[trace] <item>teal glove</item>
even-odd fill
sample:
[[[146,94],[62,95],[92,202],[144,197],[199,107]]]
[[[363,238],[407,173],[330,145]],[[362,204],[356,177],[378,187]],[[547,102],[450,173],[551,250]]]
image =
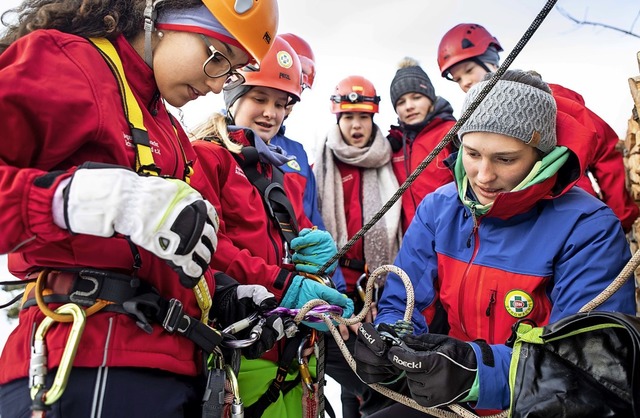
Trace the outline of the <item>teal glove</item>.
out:
[[[295,252],[292,257],[296,270],[312,274],[317,274],[320,268],[337,253],[336,243],[327,231],[315,229],[306,228],[299,232],[299,236],[291,241],[291,247]],[[330,274],[335,270],[337,265],[337,260],[324,272]]]
[[[317,299],[323,300],[330,304],[342,307],[343,309],[342,318],[350,318],[354,312],[354,306],[353,301],[343,294],[332,288],[311,279],[307,279],[301,275],[296,275],[289,286],[280,304],[280,306],[292,309],[299,309],[310,300]],[[324,322],[313,322],[303,321],[304,324],[320,331],[328,331],[328,328]]]

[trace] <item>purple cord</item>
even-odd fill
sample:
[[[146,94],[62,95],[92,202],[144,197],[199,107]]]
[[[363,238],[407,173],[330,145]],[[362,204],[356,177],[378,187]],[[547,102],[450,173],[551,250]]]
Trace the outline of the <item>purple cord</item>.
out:
[[[343,312],[343,308],[335,305],[320,305],[311,309],[304,317],[304,321],[309,322],[324,322],[320,315],[313,315],[316,314],[333,313],[337,314],[341,316]],[[278,307],[264,314],[268,316],[274,314],[284,315],[294,317],[299,313],[300,309],[293,309],[282,307]]]

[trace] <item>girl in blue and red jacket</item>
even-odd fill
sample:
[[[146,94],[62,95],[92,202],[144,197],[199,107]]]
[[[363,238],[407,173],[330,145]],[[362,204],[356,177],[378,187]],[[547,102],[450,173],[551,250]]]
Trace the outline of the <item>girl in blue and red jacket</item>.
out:
[[[402,319],[406,304],[405,288],[397,276],[391,274],[379,304],[378,329],[368,328],[356,347],[359,374],[367,381],[388,379],[405,370],[413,398],[426,407],[473,401],[476,408],[502,409],[508,407],[510,394],[507,378],[511,353],[505,343],[515,323],[522,319],[545,325],[575,313],[608,286],[630,258],[629,248],[619,221],[607,206],[575,185],[585,164],[574,150],[589,145],[583,140],[591,134],[567,114],[558,114],[550,88],[541,79],[521,71],[507,71],[460,130],[461,149],[449,160],[455,181],[428,195],[418,208],[395,263],[409,275],[415,290],[415,308],[412,319],[414,334],[404,338],[409,348],[390,349],[388,357],[369,356],[373,332],[392,329]],[[448,315],[449,336],[431,334],[421,311],[432,303],[438,295]],[[633,315],[635,311],[633,282],[628,282],[599,308]],[[486,80],[470,89],[463,105],[466,109],[485,85]],[[411,352],[429,349],[436,355],[420,361]],[[559,133],[572,135],[561,139],[566,146],[557,146]]]

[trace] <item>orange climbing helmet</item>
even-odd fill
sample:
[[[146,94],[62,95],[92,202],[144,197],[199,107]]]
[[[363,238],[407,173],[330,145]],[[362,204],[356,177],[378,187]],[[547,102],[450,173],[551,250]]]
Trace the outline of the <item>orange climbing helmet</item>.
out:
[[[276,36],[278,24],[278,9],[277,0],[201,0],[204,4],[226,30],[243,46],[256,62],[261,62],[271,47]]]
[[[380,98],[376,93],[376,89],[372,83],[362,76],[352,75],[342,80],[336,85],[334,93],[330,98],[331,102],[331,110],[334,114],[346,112],[351,112],[378,113]]]
[[[484,54],[491,45],[499,52],[504,51],[497,39],[493,36],[482,26],[478,24],[463,23],[455,26],[446,33],[441,40],[438,49],[438,63],[442,77],[447,77],[450,68],[454,65],[458,63]]]
[[[299,101],[302,90],[302,73],[300,61],[294,49],[283,39],[279,36],[276,36],[272,47],[261,63],[258,69],[252,66],[244,67],[240,72],[245,78],[244,86],[250,87],[255,86],[269,87],[287,92],[291,97],[294,102]]]
[[[312,87],[315,77],[315,56],[309,44],[302,38],[292,33],[285,33],[285,34],[278,35],[287,41],[297,54],[302,66],[302,81],[303,89]]]

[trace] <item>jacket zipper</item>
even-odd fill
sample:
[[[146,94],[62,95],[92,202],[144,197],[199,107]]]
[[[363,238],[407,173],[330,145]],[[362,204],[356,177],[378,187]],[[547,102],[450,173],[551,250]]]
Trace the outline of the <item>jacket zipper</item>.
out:
[[[471,232],[467,241],[467,247],[471,248],[471,240],[475,235],[475,245],[472,256],[467,265],[460,284],[458,299],[458,312],[460,325],[463,332],[468,335],[465,325],[464,314],[464,291],[466,286],[466,282],[468,278],[469,271],[478,252],[479,246],[479,240],[477,232],[479,225],[475,212],[475,205],[470,206],[471,215],[473,222],[473,227]]]
[[[488,342],[491,343],[494,341],[494,326],[495,320],[491,318],[491,314],[496,301],[497,290],[491,290],[489,302],[485,313],[489,320],[489,325]]]

